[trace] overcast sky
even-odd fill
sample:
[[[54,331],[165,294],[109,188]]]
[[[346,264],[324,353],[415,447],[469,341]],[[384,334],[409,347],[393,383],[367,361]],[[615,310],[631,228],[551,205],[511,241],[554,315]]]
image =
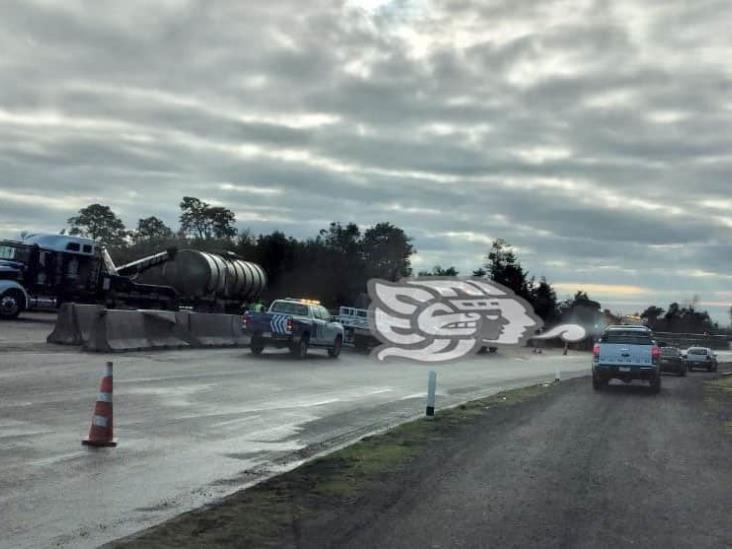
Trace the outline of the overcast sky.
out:
[[[387,0],[149,1],[3,0],[0,4],[0,236],[16,236],[21,230],[58,231],[77,209],[95,201],[108,204],[133,228],[140,217],[157,215],[176,228],[179,198],[188,194],[235,210],[240,228],[257,233],[279,229],[297,236],[311,236],[334,219],[367,227],[382,220],[398,224],[414,237],[417,269],[455,265],[466,275],[481,262],[492,239],[502,236],[516,246],[524,265],[535,275],[546,275],[563,296],[581,287],[613,309],[630,311],[651,303],[686,302],[695,294],[726,324],[732,297],[732,13],[728,0],[499,1]]]

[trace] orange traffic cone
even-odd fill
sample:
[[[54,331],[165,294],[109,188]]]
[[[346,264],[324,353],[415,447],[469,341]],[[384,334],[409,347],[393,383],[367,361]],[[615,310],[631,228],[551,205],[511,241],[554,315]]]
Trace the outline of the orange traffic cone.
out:
[[[100,386],[100,391],[96,403],[88,437],[82,440],[82,444],[97,447],[113,447],[117,445],[117,441],[113,437],[113,402],[112,398],[113,390],[113,362],[107,362],[106,367],[106,374],[102,379]]]

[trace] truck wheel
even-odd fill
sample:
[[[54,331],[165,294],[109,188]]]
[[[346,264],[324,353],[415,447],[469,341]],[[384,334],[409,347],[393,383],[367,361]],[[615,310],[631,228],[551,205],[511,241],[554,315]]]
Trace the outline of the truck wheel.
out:
[[[342,347],[342,338],[339,334],[335,340],[333,347],[328,349],[328,353],[329,357],[333,358],[337,358],[340,354]]]
[[[607,385],[607,381],[605,381],[601,379],[597,376],[593,374],[592,379],[592,385],[594,390],[597,391],[601,390],[603,388]]]
[[[661,388],[661,378],[660,371],[659,373],[650,383],[651,392],[656,394],[660,392]]]
[[[309,336],[303,335],[297,343],[291,345],[290,350],[291,353],[295,358],[302,359],[306,358],[308,350],[309,344]]]
[[[0,318],[3,319],[9,320],[17,318],[23,308],[24,298],[20,292],[13,290],[9,290],[0,296]]]
[[[259,355],[263,352],[264,348],[264,343],[258,338],[252,338],[250,345],[250,349],[253,355]]]

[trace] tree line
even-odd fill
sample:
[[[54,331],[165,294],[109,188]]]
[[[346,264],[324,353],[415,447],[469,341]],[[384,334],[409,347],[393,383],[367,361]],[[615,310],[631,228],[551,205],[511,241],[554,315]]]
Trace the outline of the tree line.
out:
[[[381,222],[362,230],[357,224],[334,222],[310,238],[298,239],[279,231],[255,236],[248,231],[237,231],[234,211],[224,207],[211,205],[197,198],[186,196],[180,202],[179,228],[175,231],[156,216],[139,219],[135,229],[129,230],[108,205],[90,204],[68,220],[68,234],[86,236],[102,242],[107,246],[116,264],[120,265],[168,248],[189,248],[211,252],[232,252],[247,260],[260,264],[268,275],[268,285],[263,298],[267,300],[285,296],[299,296],[318,299],[331,309],[343,305],[367,307],[366,284],[370,278],[393,280],[413,275],[412,256],[416,253],[412,238],[401,228],[388,222]],[[483,263],[467,274],[492,280],[506,286],[530,303],[547,326],[563,322],[578,322],[596,334],[607,324],[620,321],[620,316],[604,308],[585,292],[579,291],[573,296],[560,301],[555,290],[544,276],[537,277],[526,270],[508,241],[497,238],[487,251]],[[642,317],[654,330],[698,333],[720,331],[706,312],[697,310],[696,305],[684,306],[674,303],[666,310],[654,305],[642,312]],[[455,267],[436,265],[430,270],[418,271],[419,276],[457,276],[461,274]]]

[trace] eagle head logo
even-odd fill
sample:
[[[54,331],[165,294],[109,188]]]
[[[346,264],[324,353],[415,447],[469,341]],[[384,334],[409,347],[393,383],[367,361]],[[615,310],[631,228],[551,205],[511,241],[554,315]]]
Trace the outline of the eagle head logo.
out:
[[[494,282],[476,278],[418,277],[403,279],[395,283],[379,280],[369,280],[368,289],[371,300],[369,317],[372,333],[383,343],[373,351],[378,360],[399,357],[424,362],[442,362],[462,357],[484,346],[524,344],[544,323],[535,313],[530,304],[509,289]]]

